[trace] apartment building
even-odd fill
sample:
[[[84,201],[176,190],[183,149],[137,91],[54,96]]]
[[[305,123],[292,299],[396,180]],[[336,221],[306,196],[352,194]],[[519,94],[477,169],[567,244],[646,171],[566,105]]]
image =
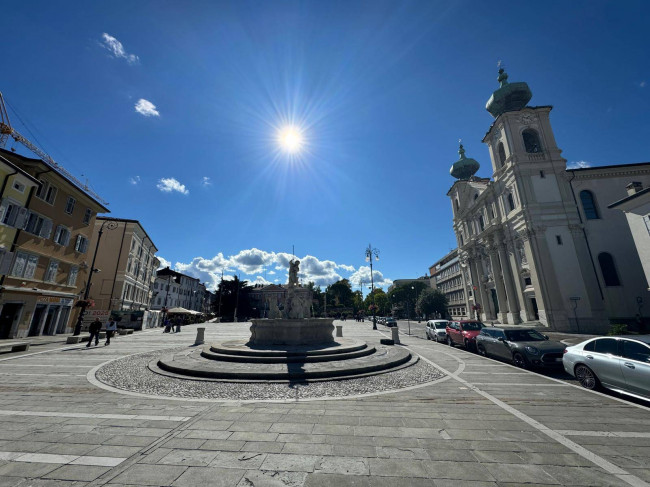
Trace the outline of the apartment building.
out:
[[[432,287],[442,292],[447,299],[447,311],[452,319],[467,319],[471,317],[469,313],[465,291],[466,286],[463,275],[460,260],[458,254],[458,249],[454,249],[441,259],[432,265],[429,269],[432,282]]]
[[[166,267],[158,271],[154,284],[152,305],[151,303],[151,309],[158,310],[165,308],[181,307],[186,309],[200,312],[204,312],[204,304],[206,287],[199,280]]]
[[[83,292],[88,276],[90,258],[89,246],[96,213],[109,211],[103,202],[58,166],[48,164],[40,159],[29,158],[0,148],[0,155],[32,178],[29,188],[26,183],[22,193],[28,196],[19,198],[20,188],[12,186],[15,203],[19,203],[17,211],[8,204],[4,206],[2,229],[4,242],[11,238],[8,234],[13,234],[11,246],[4,251],[12,254],[6,273],[0,277],[0,337],[12,338],[72,332],[78,311],[73,305]],[[33,185],[33,179],[38,180],[38,185]]]

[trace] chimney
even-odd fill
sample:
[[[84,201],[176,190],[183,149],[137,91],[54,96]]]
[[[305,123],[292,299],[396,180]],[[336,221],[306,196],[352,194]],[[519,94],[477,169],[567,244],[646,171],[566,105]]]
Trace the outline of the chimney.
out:
[[[627,193],[628,195],[632,195],[637,193],[643,190],[643,186],[641,182],[633,181],[626,186]]]

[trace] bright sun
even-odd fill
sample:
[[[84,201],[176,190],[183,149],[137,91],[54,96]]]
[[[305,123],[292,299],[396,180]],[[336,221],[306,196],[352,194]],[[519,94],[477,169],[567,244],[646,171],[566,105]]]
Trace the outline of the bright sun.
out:
[[[278,141],[282,149],[290,153],[296,153],[300,151],[304,143],[302,132],[297,127],[291,126],[286,126],[281,129],[278,133]]]

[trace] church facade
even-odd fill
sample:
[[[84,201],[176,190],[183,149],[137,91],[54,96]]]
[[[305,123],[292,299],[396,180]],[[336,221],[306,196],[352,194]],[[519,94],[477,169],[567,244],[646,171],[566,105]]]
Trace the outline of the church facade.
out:
[[[492,95],[486,107],[495,119],[482,141],[488,146],[492,170],[492,178],[477,178],[478,162],[466,157],[462,145],[459,150],[460,158],[449,171],[457,179],[448,192],[452,204],[454,232],[457,238],[460,264],[466,285],[466,304],[473,317],[502,323],[536,325],[560,331],[603,333],[614,323],[638,324],[643,320],[641,304],[650,302],[650,296],[634,241],[623,213],[606,207],[626,196],[626,186],[631,182],[650,187],[650,163],[620,165],[568,170],[556,142],[550,122],[551,106],[527,106],[532,96],[526,83],[508,83],[506,73],[500,69],[500,88]]]

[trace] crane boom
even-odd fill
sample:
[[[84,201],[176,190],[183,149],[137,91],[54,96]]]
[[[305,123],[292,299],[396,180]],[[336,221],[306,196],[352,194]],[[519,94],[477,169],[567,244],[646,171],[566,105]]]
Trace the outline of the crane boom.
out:
[[[77,178],[50,157],[46,152],[42,150],[21,134],[11,126],[2,93],[0,91],[0,147],[5,147],[8,137],[11,136],[15,141],[20,143],[34,153],[39,156],[44,163],[61,174],[68,179],[75,185],[90,195],[102,204],[107,205],[108,203]]]

